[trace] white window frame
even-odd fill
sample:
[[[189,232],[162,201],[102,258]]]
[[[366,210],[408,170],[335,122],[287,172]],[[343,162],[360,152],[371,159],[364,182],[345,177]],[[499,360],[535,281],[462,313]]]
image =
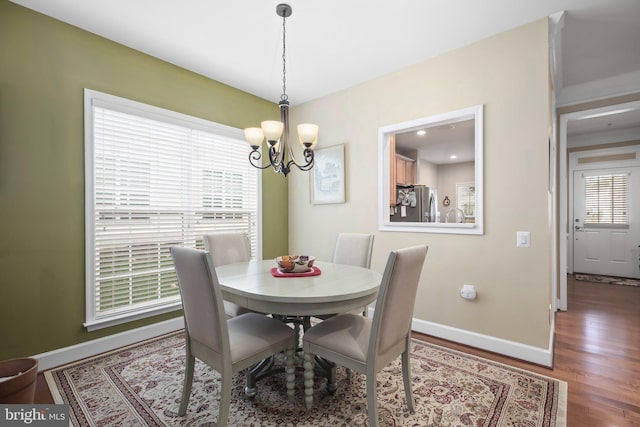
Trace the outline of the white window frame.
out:
[[[134,304],[123,310],[116,310],[110,315],[98,314],[96,307],[96,216],[95,158],[94,133],[94,108],[101,108],[141,117],[179,126],[231,140],[237,140],[240,147],[247,147],[247,164],[250,149],[244,140],[243,130],[164,109],[88,89],[84,90],[85,142],[85,225],[86,319],[84,326],[90,331],[128,322],[181,309],[182,305],[179,296],[153,303]],[[250,237],[253,258],[262,259],[262,216],[261,171],[255,168],[255,172],[256,186],[256,206],[254,235]],[[195,247],[195,241],[184,241],[183,245]]]

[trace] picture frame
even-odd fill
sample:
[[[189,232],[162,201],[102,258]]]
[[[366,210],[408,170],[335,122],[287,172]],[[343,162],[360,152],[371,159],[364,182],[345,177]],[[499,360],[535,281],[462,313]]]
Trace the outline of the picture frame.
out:
[[[344,143],[314,150],[315,164],[310,175],[310,194],[311,204],[332,204],[345,202],[345,176]]]

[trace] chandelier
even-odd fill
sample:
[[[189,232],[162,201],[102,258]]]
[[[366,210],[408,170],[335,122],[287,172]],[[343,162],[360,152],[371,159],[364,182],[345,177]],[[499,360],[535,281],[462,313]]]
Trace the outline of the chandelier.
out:
[[[281,173],[286,177],[292,166],[296,166],[299,170],[308,171],[314,167],[314,148],[317,142],[318,126],[314,124],[301,124],[297,126],[298,137],[303,149],[304,162],[298,162],[295,158],[292,148],[289,143],[289,122],[288,115],[289,103],[286,91],[286,18],[292,14],[291,6],[283,3],[276,6],[276,13],[283,18],[283,43],[282,58],[283,80],[282,92],[279,104],[281,121],[261,121],[261,127],[246,128],[244,131],[246,139],[252,149],[249,158],[251,165],[260,169],[273,168],[275,172]],[[259,150],[265,138],[268,144],[268,150],[269,164],[261,165],[262,154]]]

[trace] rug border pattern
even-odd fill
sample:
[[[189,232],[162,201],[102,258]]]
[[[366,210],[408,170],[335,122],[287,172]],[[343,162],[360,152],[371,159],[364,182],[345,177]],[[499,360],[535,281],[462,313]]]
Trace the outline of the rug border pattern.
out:
[[[92,425],[90,420],[86,418],[84,405],[77,400],[72,383],[65,374],[65,370],[86,363],[103,361],[117,353],[121,353],[131,348],[140,348],[139,355],[150,354],[149,346],[172,336],[184,335],[184,331],[176,331],[137,343],[64,365],[45,371],[44,375],[55,402],[69,404],[71,408],[70,414],[73,421],[79,425]],[[566,426],[567,382],[555,378],[509,365],[420,340],[412,338],[412,344],[427,347],[432,347],[441,352],[448,353],[453,356],[472,360],[478,363],[493,365],[510,372],[517,374],[524,374],[544,382],[547,388],[545,401],[542,410],[543,417],[542,426]],[[139,401],[139,397],[120,376],[115,364],[111,364],[105,371],[109,379],[120,393],[124,391],[129,402],[136,402],[132,405],[136,416],[149,426],[163,426],[162,420]],[[497,427],[500,420],[500,416],[507,401],[509,392],[501,392],[498,398],[493,403],[484,425]],[[79,418],[74,408],[81,408]],[[470,375],[476,373],[467,371]],[[73,396],[70,402],[68,396]]]

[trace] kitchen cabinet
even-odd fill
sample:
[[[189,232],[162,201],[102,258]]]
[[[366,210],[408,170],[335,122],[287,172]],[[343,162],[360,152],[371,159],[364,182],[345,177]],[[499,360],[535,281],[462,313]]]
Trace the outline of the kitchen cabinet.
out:
[[[398,185],[408,186],[409,185],[414,185],[415,181],[415,160],[395,153],[395,135],[391,135],[389,147],[390,156],[388,157],[393,160],[390,163],[390,205],[395,206],[397,202],[396,198],[397,194],[396,187]]]
[[[396,185],[406,185],[404,186],[414,185],[415,181],[415,160],[396,154],[395,157],[395,167]]]

